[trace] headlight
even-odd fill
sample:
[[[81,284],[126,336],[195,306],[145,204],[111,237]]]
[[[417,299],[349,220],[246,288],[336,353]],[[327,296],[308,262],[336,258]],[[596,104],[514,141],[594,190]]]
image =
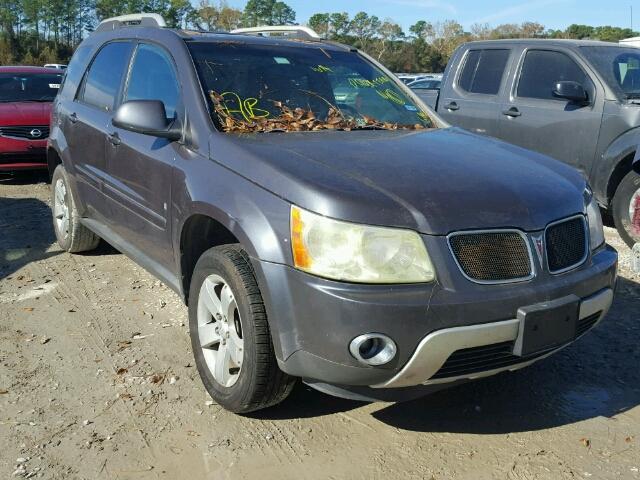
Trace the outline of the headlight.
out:
[[[435,277],[434,270],[423,242],[416,232],[400,229],[368,226],[330,219],[292,206],[291,211],[291,240],[295,267],[306,272],[330,279],[364,283],[419,283],[432,281]]]
[[[589,226],[590,246],[591,250],[594,250],[603,244],[605,240],[602,220],[599,206],[589,187],[585,191],[585,200],[587,204],[586,210]]]

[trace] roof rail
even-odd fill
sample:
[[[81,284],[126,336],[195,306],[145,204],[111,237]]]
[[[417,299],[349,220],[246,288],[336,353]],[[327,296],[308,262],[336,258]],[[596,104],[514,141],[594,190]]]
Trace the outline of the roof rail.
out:
[[[262,36],[270,36],[273,34],[289,37],[293,37],[317,40],[321,38],[314,30],[308,27],[297,25],[291,26],[265,26],[234,29],[229,33],[236,34],[246,34]]]
[[[105,31],[134,26],[149,27],[161,28],[166,27],[166,22],[161,15],[154,13],[137,13],[108,18],[102,21],[101,22],[96,29],[95,32]]]

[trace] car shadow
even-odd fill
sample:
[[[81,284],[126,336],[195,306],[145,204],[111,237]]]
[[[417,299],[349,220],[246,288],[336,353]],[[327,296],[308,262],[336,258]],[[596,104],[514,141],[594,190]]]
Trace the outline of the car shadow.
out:
[[[55,236],[53,232],[50,207],[45,203],[35,198],[12,198],[0,197],[0,279],[7,277],[31,262],[52,257],[62,252],[50,248],[55,241]]]
[[[620,278],[615,302],[607,318],[595,329],[562,351],[525,369],[467,383],[408,402],[385,404],[370,414],[377,420],[396,428],[413,431],[485,434],[502,434],[547,429],[598,417],[612,417],[640,405],[640,351],[637,347],[637,339],[640,334],[637,307],[640,296],[640,284]],[[333,398],[314,391],[305,386],[299,386],[287,400],[277,407],[255,414],[255,418],[275,419],[317,417],[359,408],[364,403]]]
[[[63,253],[57,246],[53,246],[56,241],[53,229],[51,209],[47,203],[35,198],[16,198],[0,197],[0,279],[9,276],[31,262],[46,259]],[[47,178],[46,173],[33,172],[9,177],[0,177],[0,184],[21,185],[26,185],[44,182]],[[96,250],[84,255],[120,255],[118,251],[105,242],[101,242]]]
[[[349,411],[358,408],[367,404],[366,402],[348,400],[327,395],[319,392],[301,382],[298,382],[289,397],[281,403],[271,408],[250,413],[247,417],[263,420],[287,420],[297,418],[314,418]]]

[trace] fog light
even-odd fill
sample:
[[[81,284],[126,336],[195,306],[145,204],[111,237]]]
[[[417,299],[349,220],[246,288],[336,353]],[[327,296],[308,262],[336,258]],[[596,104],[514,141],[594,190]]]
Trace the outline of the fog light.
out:
[[[359,362],[369,366],[376,366],[383,365],[391,361],[395,356],[397,352],[397,348],[395,343],[392,339],[385,335],[376,333],[371,333],[358,336],[352,340],[349,346],[350,352]]]

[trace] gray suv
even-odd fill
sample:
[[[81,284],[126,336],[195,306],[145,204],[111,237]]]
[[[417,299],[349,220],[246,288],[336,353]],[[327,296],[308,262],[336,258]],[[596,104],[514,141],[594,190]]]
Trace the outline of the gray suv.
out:
[[[609,211],[622,238],[630,247],[640,240],[640,174],[633,172],[632,163],[640,157],[640,49],[605,42],[568,40],[523,39],[470,42],[459,47],[449,62],[437,101],[437,112],[451,124],[500,139],[558,159],[580,170],[591,183],[599,204]],[[435,104],[433,90],[427,101]]]
[[[196,363],[206,389],[219,404],[234,412],[249,412],[283,401],[298,378],[322,392],[349,398],[394,400],[412,397],[464,381],[526,366],[568,345],[600,322],[612,302],[618,254],[605,244],[599,210],[588,184],[577,171],[545,156],[455,128],[449,128],[385,68],[355,49],[319,39],[298,27],[280,28],[274,36],[255,31],[225,34],[171,30],[155,15],[108,19],[80,45],[71,62],[54,107],[48,153],[52,176],[53,221],[59,245],[70,253],[91,250],[102,237],[173,288],[188,305],[190,334]]]

